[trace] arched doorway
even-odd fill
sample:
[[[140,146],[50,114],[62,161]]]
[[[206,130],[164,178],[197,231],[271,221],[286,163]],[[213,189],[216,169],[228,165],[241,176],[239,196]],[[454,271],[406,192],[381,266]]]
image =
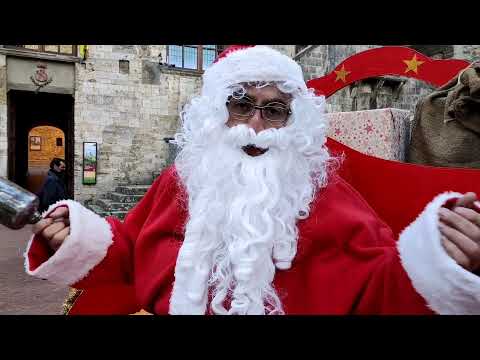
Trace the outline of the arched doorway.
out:
[[[41,152],[46,147],[51,147],[49,151],[50,156],[58,152],[63,155],[66,165],[66,172],[67,192],[70,198],[73,198],[74,179],[73,175],[74,151],[74,119],[73,115],[74,99],[71,94],[40,93],[18,90],[9,90],[7,95],[8,107],[8,132],[9,136],[8,147],[8,173],[9,179],[21,186],[30,190],[35,190],[41,181],[42,175],[48,169],[51,158],[47,162],[46,155],[36,155],[36,152]],[[61,138],[62,146],[57,146],[57,138]],[[38,138],[31,139],[31,135]]]
[[[39,191],[48,173],[50,163],[53,158],[58,158],[65,159],[65,134],[61,129],[51,126],[39,126],[30,130],[28,137],[28,167],[26,188],[30,191],[36,193]]]

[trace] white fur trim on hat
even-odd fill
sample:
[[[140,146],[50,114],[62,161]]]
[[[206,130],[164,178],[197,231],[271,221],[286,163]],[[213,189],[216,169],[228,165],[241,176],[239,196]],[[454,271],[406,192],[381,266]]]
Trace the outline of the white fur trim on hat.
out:
[[[415,289],[424,298],[431,309],[440,314],[480,314],[480,277],[466,270],[447,254],[441,243],[441,237],[438,227],[439,216],[438,211],[448,199],[460,197],[460,193],[445,193],[436,197],[426,208],[420,216],[401,233],[398,243],[398,248],[403,266],[412,282]]]
[[[34,239],[34,235],[29,242],[25,254],[25,269],[28,274],[37,277],[48,280],[60,285],[72,285],[85,277],[89,271],[101,262],[107,254],[107,250],[113,242],[112,232],[109,223],[104,219],[86,208],[79,203],[71,200],[62,200],[50,206],[48,210],[43,214],[44,217],[49,214],[56,208],[62,206],[67,206],[69,210],[70,229],[70,233],[55,254],[31,272],[29,262],[28,253]]]
[[[214,94],[220,89],[244,82],[269,81],[283,81],[288,82],[305,91],[307,90],[301,67],[291,58],[267,46],[255,46],[247,48],[235,50],[209,67],[205,72],[203,76],[203,86],[202,91],[203,95]]]

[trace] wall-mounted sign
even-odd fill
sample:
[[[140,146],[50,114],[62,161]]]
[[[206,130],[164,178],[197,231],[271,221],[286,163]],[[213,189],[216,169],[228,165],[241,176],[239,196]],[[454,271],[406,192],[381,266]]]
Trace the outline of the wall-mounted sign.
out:
[[[38,92],[41,88],[47,85],[52,82],[53,78],[53,77],[48,75],[47,70],[47,65],[45,64],[38,64],[37,67],[35,74],[30,77],[31,80],[37,87],[36,91]]]
[[[75,94],[75,63],[58,62],[46,60],[42,60],[7,56],[7,85],[9,90],[15,90],[41,92],[68,94]]]
[[[97,142],[84,142],[83,145],[83,184],[87,185],[91,185],[96,184],[97,166]]]
[[[41,151],[41,137],[39,136],[30,136],[30,150],[33,151]]]

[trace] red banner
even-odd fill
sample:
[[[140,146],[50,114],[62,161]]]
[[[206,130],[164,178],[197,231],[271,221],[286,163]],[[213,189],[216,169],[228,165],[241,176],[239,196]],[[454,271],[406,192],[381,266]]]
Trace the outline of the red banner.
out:
[[[442,86],[470,64],[468,61],[456,59],[436,60],[426,56],[408,47],[392,46],[386,46],[367,50],[356,54],[348,58],[337,66],[333,71],[324,77],[313,79],[307,82],[307,87],[315,89],[317,94],[322,94],[328,97],[342,88],[356,81],[373,77],[389,75],[413,78],[424,81],[436,87]]]

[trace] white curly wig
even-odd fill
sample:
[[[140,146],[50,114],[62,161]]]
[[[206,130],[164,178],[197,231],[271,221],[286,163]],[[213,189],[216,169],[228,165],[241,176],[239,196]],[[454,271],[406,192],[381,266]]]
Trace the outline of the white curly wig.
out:
[[[256,46],[229,51],[204,72],[202,92],[187,105],[181,115],[182,120],[181,129],[175,136],[175,142],[181,149],[174,163],[188,196],[188,217],[185,232],[185,238],[178,255],[170,307],[170,314],[284,314],[282,302],[273,285],[275,272],[290,268],[296,254],[298,236],[297,221],[308,216],[316,190],[325,185],[327,180],[326,168],[330,157],[325,147],[327,123],[324,114],[325,98],[315,96],[314,92],[307,89],[300,66],[290,58],[266,46]],[[291,96],[290,106],[292,111],[286,126],[279,129],[269,129],[256,133],[244,123],[230,128],[225,125],[229,117],[226,102],[229,97],[247,90],[248,86],[275,86],[281,91]],[[250,157],[241,148],[250,144],[269,149],[262,156]]]

